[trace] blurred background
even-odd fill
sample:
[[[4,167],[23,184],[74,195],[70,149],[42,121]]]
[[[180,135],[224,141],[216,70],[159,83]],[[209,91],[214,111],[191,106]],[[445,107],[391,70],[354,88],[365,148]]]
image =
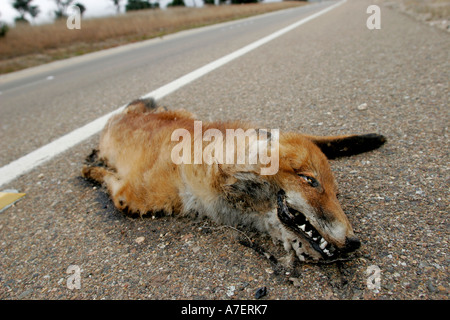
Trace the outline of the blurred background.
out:
[[[174,4],[179,6],[196,7],[202,7],[206,4],[214,4],[214,0],[153,0],[149,1],[131,0],[74,0],[70,1],[58,0],[27,0],[23,1],[7,0],[0,0],[0,6],[2,15],[0,19],[9,24],[13,24],[17,18],[22,17],[22,12],[26,12],[24,18],[32,24],[48,23],[53,21],[57,16],[56,12],[61,11],[65,14],[65,9],[73,5],[79,5],[84,9],[83,18],[89,18],[113,15],[119,13],[123,13],[127,11],[154,7],[158,7],[163,9]],[[245,0],[233,0],[233,3],[250,3],[259,1]],[[265,0],[263,2],[280,2],[283,0]],[[231,0],[227,1],[221,1],[222,4],[231,3]],[[26,9],[36,7],[36,11]],[[18,10],[16,9],[17,5],[21,6]]]
[[[307,4],[307,1],[253,0],[123,0],[0,0],[0,74],[7,73],[58,60],[80,55],[129,43],[163,36],[174,32],[247,17],[258,14]],[[80,21],[80,29],[68,29],[67,24],[68,18],[74,14],[77,6],[81,14]]]

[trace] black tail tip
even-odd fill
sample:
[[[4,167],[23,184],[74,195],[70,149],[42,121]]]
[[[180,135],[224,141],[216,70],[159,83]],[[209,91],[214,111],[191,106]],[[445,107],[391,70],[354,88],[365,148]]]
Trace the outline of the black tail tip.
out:
[[[383,135],[374,133],[370,133],[370,134],[361,135],[361,138],[365,139],[367,142],[371,142],[373,144],[371,145],[381,146],[387,142],[387,138]]]

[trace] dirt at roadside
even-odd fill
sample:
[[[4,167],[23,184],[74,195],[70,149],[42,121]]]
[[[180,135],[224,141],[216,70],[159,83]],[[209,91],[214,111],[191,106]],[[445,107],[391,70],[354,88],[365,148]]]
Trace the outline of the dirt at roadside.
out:
[[[430,25],[450,32],[450,0],[383,0],[383,4],[388,7],[398,10],[414,18]]]

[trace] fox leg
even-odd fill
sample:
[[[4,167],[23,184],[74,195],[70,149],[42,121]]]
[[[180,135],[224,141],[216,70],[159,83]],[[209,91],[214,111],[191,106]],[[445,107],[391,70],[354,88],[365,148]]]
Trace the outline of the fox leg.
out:
[[[340,157],[355,155],[376,149],[383,145],[388,140],[382,135],[371,133],[372,134],[352,135],[330,136],[319,136],[303,135],[317,145],[326,156],[329,159],[334,159]]]
[[[115,205],[119,210],[124,210],[129,208],[129,203],[126,190],[127,190],[127,183],[120,179],[117,174],[103,167],[89,166],[84,166],[82,170],[82,176],[88,179],[96,182],[100,184],[104,184],[108,190]]]
[[[105,184],[108,190],[113,197],[117,194],[118,190],[123,186],[123,182],[117,175],[117,174],[103,167],[91,166],[84,166],[82,170],[82,176],[88,179],[96,182],[100,184]]]
[[[161,109],[157,105],[156,101],[152,98],[149,98],[145,99],[137,99],[130,102],[124,110],[124,113],[141,113],[152,112],[156,112]]]
[[[93,181],[100,184],[104,183],[106,175],[113,174],[112,172],[103,167],[93,166],[84,166],[82,170],[82,176],[85,178]]]

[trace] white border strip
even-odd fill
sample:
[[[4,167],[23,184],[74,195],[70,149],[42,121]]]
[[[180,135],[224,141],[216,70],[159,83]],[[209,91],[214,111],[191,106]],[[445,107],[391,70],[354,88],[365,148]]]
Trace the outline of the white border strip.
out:
[[[28,154],[0,168],[0,186],[5,184],[25,173],[48,161],[67,150],[101,131],[110,117],[122,111],[126,106],[122,106],[116,110],[105,115],[59,138],[48,144],[43,146]],[[342,0],[322,10],[273,33],[244,47],[208,64],[185,75],[141,97],[146,98],[152,97],[158,100],[205,75],[210,72],[236,59],[277,38],[289,32],[303,24],[316,18],[334,9],[348,0]]]

